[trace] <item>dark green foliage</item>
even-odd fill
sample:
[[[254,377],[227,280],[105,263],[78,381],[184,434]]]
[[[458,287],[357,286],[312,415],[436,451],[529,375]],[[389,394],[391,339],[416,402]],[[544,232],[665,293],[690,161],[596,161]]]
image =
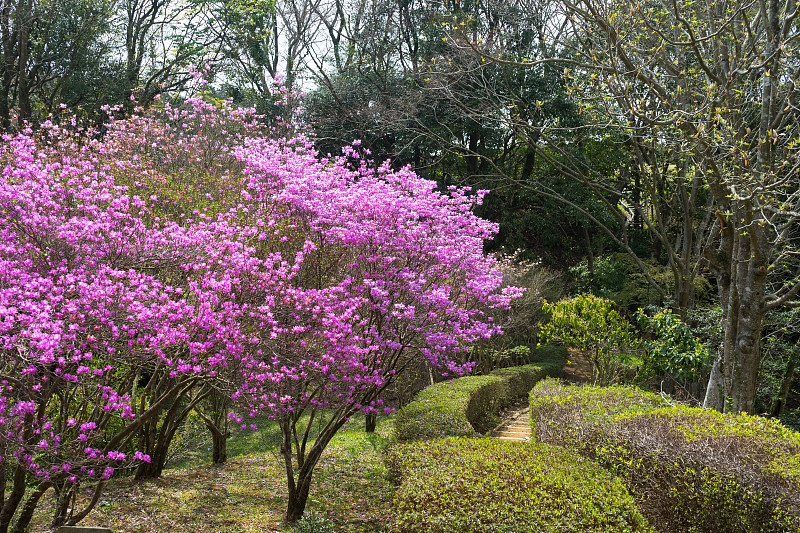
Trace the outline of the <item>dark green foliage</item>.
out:
[[[565,446],[597,461],[623,477],[647,518],[662,532],[739,532],[780,533],[800,530],[800,435],[773,420],[745,414],[724,414],[710,410],[669,405],[657,395],[626,387],[605,388],[564,386],[554,380],[544,380],[531,392],[531,423],[536,441]]]
[[[593,532],[602,533],[651,531],[624,485],[606,471],[591,462],[558,447],[485,439],[448,438],[441,440],[394,445],[386,451],[385,456],[390,478],[401,484],[394,501],[395,516],[390,532],[505,532],[509,533],[546,532]]]
[[[404,113],[404,99],[413,88],[410,82],[402,73],[390,70],[365,73],[354,68],[329,77],[326,84],[304,97],[304,119],[312,126],[315,133],[315,145],[322,154],[340,155],[342,147],[350,145],[356,139],[371,153],[370,158],[381,163],[390,158],[395,166],[413,163],[416,167],[414,148],[420,149],[419,142],[413,142]]]
[[[514,182],[490,186],[492,190],[477,211],[482,216],[500,224],[500,230],[497,236],[486,245],[488,250],[521,250],[524,256],[539,258],[547,266],[561,269],[566,264],[572,263],[602,244],[605,238],[585,213],[589,212],[609,228],[619,229],[606,204],[580,183],[559,172],[557,166],[546,161],[541,154],[537,155],[528,144],[521,144],[510,150],[503,150],[497,162],[505,176]],[[608,139],[595,142],[583,142],[580,150],[575,148],[569,156],[604,175],[610,176],[619,169],[619,160],[626,156],[619,148],[619,144]],[[475,186],[485,187],[486,183],[482,177],[475,179]],[[616,160],[616,164],[608,165],[603,162],[604,156]],[[549,157],[561,161],[562,155],[548,152]],[[552,198],[554,190],[562,199]],[[550,100],[551,96],[540,95],[539,98]],[[494,172],[489,167],[480,174]],[[546,150],[541,145],[536,150]]]
[[[590,271],[587,258],[568,270],[573,283],[572,290],[573,294],[588,293],[610,299],[623,309],[630,311],[651,305],[661,306],[665,303],[658,293],[647,281],[640,268],[629,254],[620,252],[604,255],[594,258],[593,271]],[[662,287],[667,295],[673,294],[675,284],[673,275],[668,267],[649,261],[644,261],[653,280]],[[712,296],[711,285],[707,279],[699,276],[694,281],[695,296],[698,300]]]
[[[659,376],[669,374],[677,379],[690,381],[699,379],[702,372],[712,365],[712,357],[701,341],[694,335],[688,325],[681,320],[669,310],[661,310],[652,316],[648,315],[640,308],[636,314],[637,322],[643,329],[652,333],[655,338],[643,342],[643,373],[645,377]]]
[[[395,418],[395,437],[399,442],[448,436],[471,436],[488,431],[497,422],[496,415],[499,410],[510,405],[516,399],[524,396],[541,378],[559,374],[566,361],[566,349],[558,347],[543,347],[536,351],[536,362],[528,365],[498,370],[487,376],[468,376],[432,385],[422,390],[413,401],[398,412]]]
[[[800,308],[783,309],[768,313],[765,319],[765,334],[761,340],[763,351],[759,375],[759,385],[756,395],[756,412],[768,412],[772,416],[780,418],[782,422],[796,430],[800,430]]]

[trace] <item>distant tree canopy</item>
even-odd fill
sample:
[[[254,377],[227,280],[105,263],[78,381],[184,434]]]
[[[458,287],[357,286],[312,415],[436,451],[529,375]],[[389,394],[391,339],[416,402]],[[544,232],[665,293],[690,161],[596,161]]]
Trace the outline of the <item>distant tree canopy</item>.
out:
[[[126,0],[119,2],[72,0],[0,0],[0,122],[7,132],[40,123],[63,109],[102,124],[107,106],[117,106],[123,115],[162,99],[184,99],[192,94],[193,69],[204,71],[209,83],[200,90],[255,108],[273,123],[303,107],[302,120],[321,153],[337,155],[357,138],[377,165],[389,160],[396,171],[406,165],[443,187],[458,184],[492,191],[478,213],[502,224],[491,251],[514,251],[562,267],[585,258],[591,275],[596,255],[627,252],[659,299],[686,320],[697,302],[698,279],[713,278],[725,330],[707,404],[722,409],[753,410],[765,316],[798,304],[798,170],[796,6],[757,1],[753,3],[706,1],[619,4],[600,0],[474,0]],[[671,280],[652,276],[648,265],[657,264],[669,270]],[[286,96],[305,91],[303,99]]]

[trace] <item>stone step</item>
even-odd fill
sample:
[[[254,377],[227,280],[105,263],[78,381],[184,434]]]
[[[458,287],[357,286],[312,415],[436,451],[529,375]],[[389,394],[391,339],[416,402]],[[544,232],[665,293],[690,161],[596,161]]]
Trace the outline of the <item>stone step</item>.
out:
[[[525,407],[517,411],[510,413],[508,417],[489,434],[501,440],[523,442],[527,442],[531,440],[531,434],[529,408]]]
[[[56,533],[114,533],[106,527],[96,527],[74,526],[62,526],[56,530]]]

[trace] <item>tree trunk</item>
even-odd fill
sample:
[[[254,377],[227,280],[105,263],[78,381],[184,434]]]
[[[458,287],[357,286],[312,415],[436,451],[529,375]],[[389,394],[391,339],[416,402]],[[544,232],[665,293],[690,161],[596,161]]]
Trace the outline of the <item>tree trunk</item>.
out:
[[[30,90],[28,80],[28,51],[29,31],[31,22],[30,18],[31,1],[22,1],[19,6],[22,11],[22,20],[18,29],[19,33],[19,50],[17,80],[17,102],[19,110],[18,123],[18,128],[22,130],[31,117]]]
[[[0,533],[8,533],[11,522],[24,495],[25,491],[26,471],[23,466],[18,465],[15,470],[13,479],[12,490],[8,496],[3,502],[2,510],[0,508]]]
[[[288,421],[282,421],[281,425],[282,431],[282,437],[281,452],[284,456],[287,479],[288,494],[285,520],[287,524],[293,524],[302,518],[307,502],[313,470],[317,460],[308,468],[311,457],[297,461],[303,465],[298,464],[298,470],[295,474],[294,465],[294,455],[292,451],[291,428]],[[318,442],[312,449],[317,446]]]
[[[213,446],[212,457],[213,464],[218,465],[224,464],[227,460],[227,434],[223,434],[222,432],[212,432],[212,442]]]
[[[293,524],[302,518],[307,502],[311,480],[311,472],[305,477],[298,477],[294,490],[290,490],[287,505],[285,520],[287,524]]]
[[[157,446],[150,451],[149,454],[151,461],[148,463],[143,461],[137,468],[135,478],[137,481],[160,478],[166,465],[168,448],[161,446]]]
[[[164,414],[163,421],[159,417],[155,417],[142,427],[142,433],[143,451],[149,455],[151,459],[150,463],[142,462],[137,469],[135,479],[139,480],[157,478],[161,476],[169,458],[169,450],[175,435],[195,406],[210,394],[210,389],[199,392],[192,397],[193,387],[186,387],[176,394],[171,404]],[[156,398],[165,394],[173,395],[174,386],[171,378],[163,377],[154,394]]]
[[[61,526],[66,522],[69,505],[74,486],[66,481],[64,481],[54,485],[54,489],[56,494],[56,501],[53,513],[53,519],[51,523],[51,528],[56,529]]]
[[[376,429],[377,421],[377,414],[365,414],[365,431],[368,433],[374,433]]]
[[[709,379],[703,404],[703,408],[721,411],[724,409],[724,383],[722,377],[721,365],[722,359],[721,354],[715,358]]]
[[[44,494],[53,484],[48,481],[42,481],[31,494],[30,494],[22,508],[13,531],[15,533],[25,533],[28,529],[35,510],[39,501]]]
[[[797,357],[794,353],[790,353],[790,357],[787,364],[781,384],[780,390],[777,396],[774,398],[770,414],[774,417],[779,417],[783,415],[791,386],[793,382],[796,368],[797,366]]]
[[[586,245],[587,255],[587,264],[588,270],[592,285],[595,286],[594,271],[594,254],[592,241],[591,236],[588,229],[586,225],[582,225],[582,229]]]
[[[227,460],[227,439],[230,435],[228,428],[228,416],[230,399],[224,395],[216,392],[211,392],[204,403],[209,410],[208,414],[204,413],[199,405],[195,407],[195,411],[204,423],[211,435],[212,439],[212,458],[213,464],[217,465],[224,464]]]
[[[288,489],[287,508],[285,519],[287,524],[293,524],[301,518],[306,507],[314,469],[331,439],[354,412],[350,411],[338,414],[338,420],[330,423],[316,438],[313,445],[306,454],[305,449],[305,438],[300,442],[296,461],[298,466],[295,472],[295,455],[292,448],[292,438],[295,429],[293,421],[288,417],[280,421],[282,435],[281,452],[284,457]]]
[[[753,412],[755,396],[761,353],[760,341],[763,328],[763,319],[766,312],[766,279],[767,267],[764,258],[768,256],[769,247],[763,227],[753,220],[753,212],[750,206],[743,202],[725,222],[721,229],[721,241],[717,254],[705,254],[717,279],[723,318],[722,356],[719,365],[722,387],[722,397],[707,394],[706,405],[724,412]],[[708,390],[719,388],[720,378],[713,371]]]

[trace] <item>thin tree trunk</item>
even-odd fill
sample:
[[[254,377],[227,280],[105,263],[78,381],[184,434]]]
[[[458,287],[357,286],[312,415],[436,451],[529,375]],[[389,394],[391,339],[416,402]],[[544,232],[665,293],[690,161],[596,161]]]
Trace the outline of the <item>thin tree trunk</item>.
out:
[[[791,386],[793,382],[796,368],[797,368],[797,356],[793,353],[791,353],[783,377],[780,390],[778,394],[774,399],[771,409],[771,416],[775,417],[779,417],[783,415]]]
[[[204,414],[198,405],[194,409],[212,436],[212,458],[213,464],[218,465],[224,464],[227,460],[227,438],[231,435],[228,431],[228,414],[229,400],[223,396],[217,393],[211,393],[209,397],[210,411],[209,415]]]
[[[377,421],[377,414],[366,414],[365,417],[365,431],[368,433],[374,433],[376,429]]]
[[[302,518],[308,499],[314,469],[331,439],[353,413],[340,413],[339,420],[326,427],[317,437],[307,454],[304,453],[305,443],[298,449],[297,468],[295,472],[295,457],[292,450],[293,422],[288,417],[280,422],[282,434],[281,452],[284,457],[288,488],[287,509],[285,517],[287,524],[292,524]]]
[[[47,490],[54,485],[48,481],[42,481],[31,494],[30,494],[22,508],[13,531],[15,533],[25,533],[28,529],[35,510],[41,498]]]
[[[17,465],[14,473],[12,489],[6,500],[4,500],[2,509],[0,509],[0,533],[8,533],[11,522],[24,495],[25,491],[26,471],[22,465]]]

